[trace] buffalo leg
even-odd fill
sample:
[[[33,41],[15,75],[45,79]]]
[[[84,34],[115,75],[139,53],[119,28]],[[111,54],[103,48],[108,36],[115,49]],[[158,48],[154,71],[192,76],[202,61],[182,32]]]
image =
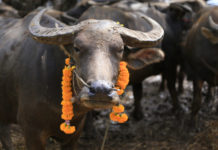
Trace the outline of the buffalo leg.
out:
[[[165,89],[165,87],[166,79],[164,74],[161,74],[162,79],[161,82],[160,86],[159,91],[164,91]]]
[[[24,137],[26,142],[26,146],[28,150],[45,150],[46,143],[47,137],[43,136],[43,135],[40,131],[36,129],[32,129],[31,127],[25,127],[24,130],[25,128],[24,133]]]
[[[14,150],[12,142],[10,135],[10,129],[9,125],[6,125],[0,124],[0,139],[2,143],[4,149],[7,150]]]
[[[135,101],[134,103],[135,109],[134,107],[133,115],[134,119],[139,120],[143,118],[143,114],[141,106],[142,92],[143,88],[142,87],[142,83],[139,83],[131,85],[133,86],[133,93]]]
[[[193,96],[192,108],[190,109],[192,110],[191,117],[195,124],[197,114],[200,108],[202,101],[202,97],[201,90],[203,85],[203,81],[201,80],[195,79],[193,82],[194,91]]]
[[[178,78],[178,83],[179,81],[178,86],[178,92],[179,94],[183,93],[184,90],[183,83],[185,75],[182,68],[180,68]]]
[[[173,107],[173,113],[177,112],[175,111],[181,111],[179,110],[180,108],[178,101],[177,93],[175,85],[176,81],[176,66],[172,66],[169,68],[171,68],[166,74],[167,82],[167,86],[171,96]]]
[[[206,103],[207,103],[211,102],[209,101],[212,100],[212,94],[213,96],[212,91],[212,87],[209,83],[208,86],[208,88],[206,96]]]

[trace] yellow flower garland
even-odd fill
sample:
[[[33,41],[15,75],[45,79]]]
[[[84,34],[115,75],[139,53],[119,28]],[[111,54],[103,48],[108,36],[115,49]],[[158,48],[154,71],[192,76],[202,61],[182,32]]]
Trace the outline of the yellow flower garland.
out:
[[[61,103],[62,107],[62,113],[61,118],[66,121],[64,122],[60,125],[60,130],[67,134],[71,134],[75,132],[76,130],[75,126],[71,126],[70,124],[70,120],[73,118],[74,114],[73,109],[73,105],[71,101],[72,97],[72,91],[71,87],[72,73],[73,69],[75,69],[75,66],[71,67],[70,64],[70,60],[68,57],[65,61],[66,66],[65,66],[63,70],[62,85],[62,97],[63,99]],[[127,63],[125,62],[120,62],[120,71],[116,85],[118,95],[122,95],[124,93],[124,89],[125,89],[129,82],[129,73],[127,67],[126,69]],[[110,113],[110,119],[117,122],[122,123],[126,122],[128,119],[128,118],[127,114],[123,113],[124,111],[124,106],[120,104],[121,105],[115,106],[113,106],[113,112]]]

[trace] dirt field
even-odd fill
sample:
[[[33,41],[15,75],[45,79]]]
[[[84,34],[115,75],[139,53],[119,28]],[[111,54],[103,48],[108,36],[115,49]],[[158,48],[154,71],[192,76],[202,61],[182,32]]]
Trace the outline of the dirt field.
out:
[[[204,103],[199,116],[199,123],[195,129],[191,129],[187,127],[186,123],[189,117],[190,109],[190,105],[192,98],[192,92],[193,90],[191,82],[184,81],[185,91],[179,96],[180,103],[184,111],[184,114],[181,121],[177,120],[171,112],[170,98],[167,90],[162,92],[158,92],[160,81],[160,76],[156,76],[148,78],[144,82],[144,94],[142,103],[144,114],[144,119],[140,121],[135,121],[130,115],[133,109],[133,98],[130,86],[124,98],[126,109],[129,116],[129,121],[124,124],[116,124],[112,122],[110,124],[109,130],[105,145],[104,150],[218,150],[218,121],[216,113],[213,112],[214,106],[212,102],[208,104]],[[101,111],[94,122],[97,132],[90,140],[81,137],[79,141],[78,150],[99,150],[101,145],[105,130],[109,111]],[[18,125],[12,125],[12,134],[13,142],[16,146],[17,150],[25,150],[24,145],[24,140]],[[59,144],[50,138],[48,142],[47,150],[59,150]],[[205,98],[207,87],[205,84],[203,91],[203,98]],[[218,90],[215,96],[216,101],[218,97]],[[0,144],[0,150],[3,150],[1,146]]]

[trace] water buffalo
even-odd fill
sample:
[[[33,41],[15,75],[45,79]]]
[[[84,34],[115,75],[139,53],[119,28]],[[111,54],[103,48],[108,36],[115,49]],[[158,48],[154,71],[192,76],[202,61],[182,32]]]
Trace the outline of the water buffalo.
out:
[[[29,0],[2,0],[2,1],[18,10],[19,15],[23,17],[24,16],[29,12],[33,10],[39,6],[41,6],[45,4],[47,0],[33,0],[35,1]]]
[[[196,1],[192,0],[177,0],[179,1],[172,2],[167,5],[163,7],[163,3],[148,4],[146,3],[142,4],[131,1],[121,2],[113,6],[124,9],[130,9],[134,11],[139,11],[143,13],[157,21],[163,28],[165,32],[165,35],[161,47],[165,54],[165,60],[158,65],[152,64],[152,71],[150,67],[149,67],[148,71],[151,71],[155,73],[159,72],[163,74],[163,80],[161,86],[162,88],[164,84],[164,78],[167,82],[167,86],[171,96],[172,100],[173,108],[173,112],[180,110],[177,95],[177,91],[175,86],[177,74],[177,67],[181,62],[182,58],[181,57],[181,48],[180,44],[183,40],[184,35],[191,26],[192,24],[192,19],[194,16],[194,14],[207,4],[200,0]],[[140,83],[137,78],[132,80],[133,87],[134,87],[138,90],[134,90],[135,100],[136,106],[134,116],[140,119],[142,115],[138,114],[142,114],[140,110],[140,101],[142,93],[140,89],[142,89],[141,81]],[[180,82],[179,87],[179,91],[182,91],[182,84],[183,74],[180,74],[179,79]],[[145,79],[148,74],[145,72]],[[146,72],[146,68],[144,71]],[[162,65],[162,67],[159,66]],[[176,113],[179,114],[181,113]]]
[[[72,1],[66,0],[2,0],[2,1],[18,10],[19,15],[22,17],[23,17],[35,9],[40,6],[53,6],[54,8],[55,9],[63,11],[67,10],[71,8],[75,5],[76,5],[77,1],[78,0],[70,0]]]
[[[143,115],[142,114],[140,103],[142,92],[142,84],[141,82],[149,75],[163,73],[163,75],[166,79],[167,81],[167,85],[172,98],[173,110],[173,111],[178,110],[179,106],[178,104],[177,93],[175,86],[176,78],[176,68],[180,61],[180,43],[182,39],[183,33],[187,29],[187,25],[188,23],[184,21],[187,16],[191,13],[192,13],[191,10],[186,7],[182,4],[173,3],[171,4],[167,7],[162,10],[156,8],[156,6],[147,6],[143,3],[144,7],[137,5],[138,6],[139,10],[138,10],[136,6],[134,7],[133,8],[134,3],[129,3],[129,7],[133,9],[134,11],[139,11],[149,16],[158,22],[163,28],[165,32],[165,34],[161,47],[163,50],[165,54],[165,59],[161,63],[150,66],[149,65],[148,73],[145,68],[144,70],[144,74],[145,74],[144,78],[140,78],[140,80],[138,80],[137,75],[135,79],[131,78],[131,83],[133,86],[133,88],[135,99],[135,106],[134,115],[136,119],[141,119]],[[122,3],[122,9],[126,9],[124,6]],[[120,8],[120,5],[116,6]]]
[[[187,36],[183,52],[185,64],[185,69],[189,79],[193,81],[194,92],[193,94],[192,111],[191,116],[194,121],[198,112],[200,108],[202,99],[201,95],[201,91],[202,87],[204,81],[208,82],[209,85],[214,86],[218,86],[218,61],[217,56],[218,58],[218,7],[214,7],[212,8],[208,8],[204,9],[199,13],[199,17],[195,22],[192,27]]]
[[[150,25],[149,31],[145,32],[124,27],[111,20],[102,20],[90,19],[82,21],[73,26],[68,26],[48,15],[43,15],[45,9],[36,14],[34,12],[21,19],[1,18],[0,23],[0,91],[0,138],[3,144],[6,149],[13,149],[8,129],[10,124],[14,123],[18,123],[23,130],[27,148],[29,150],[45,150],[46,138],[52,137],[61,142],[62,149],[73,149],[83,127],[86,112],[96,108],[109,108],[119,102],[119,98],[114,88],[117,78],[119,70],[119,63],[125,53],[124,46],[139,47],[152,47],[160,43],[163,36],[164,32],[160,25],[152,19],[140,14],[131,15],[135,18],[129,17],[129,21],[134,23],[135,19],[139,19],[143,22]],[[74,104],[74,116],[71,122],[76,128],[76,132],[71,135],[67,135],[60,131],[59,126],[62,121],[61,118],[61,82],[62,70],[64,66],[64,59],[67,57],[58,45],[71,57],[73,58],[73,62],[76,66],[76,71],[77,75],[73,80],[75,84],[73,87],[76,100]]]
[[[73,17],[76,21],[89,7],[94,6],[98,6],[111,5],[120,1],[122,0],[82,0],[78,2],[75,6],[68,10],[64,13],[63,12],[62,18],[65,22],[66,19],[66,23],[71,24],[72,24],[71,19],[69,21],[68,18],[69,16]]]

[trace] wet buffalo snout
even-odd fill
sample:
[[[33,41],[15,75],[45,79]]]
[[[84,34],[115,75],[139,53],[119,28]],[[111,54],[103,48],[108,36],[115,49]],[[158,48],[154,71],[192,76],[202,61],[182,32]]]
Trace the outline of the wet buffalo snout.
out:
[[[110,94],[112,91],[112,84],[107,82],[103,80],[99,80],[97,81],[93,81],[90,86],[90,90],[89,95],[90,97],[95,96],[105,95],[110,96]]]
[[[119,98],[116,91],[113,88],[113,84],[103,80],[97,80],[99,81],[94,81],[90,83],[87,84],[89,84],[88,88],[87,86],[83,87],[83,88],[80,93],[80,100],[83,104],[85,106],[89,108],[101,108],[99,109],[106,108],[110,108],[118,103],[120,99]]]

